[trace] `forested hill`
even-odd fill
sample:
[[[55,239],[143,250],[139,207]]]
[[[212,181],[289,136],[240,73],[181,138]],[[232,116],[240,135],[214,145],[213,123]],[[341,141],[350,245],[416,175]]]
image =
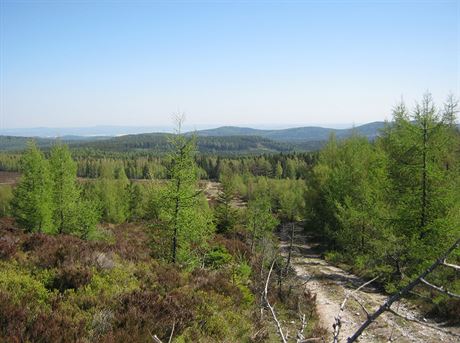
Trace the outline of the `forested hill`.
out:
[[[197,138],[197,145],[199,152],[207,154],[211,153],[228,154],[252,154],[318,150],[323,146],[333,132],[338,139],[345,139],[354,133],[372,140],[379,135],[380,130],[384,127],[385,122],[374,122],[353,128],[345,129],[336,129],[317,127],[302,127],[278,130],[266,130],[226,126],[214,129],[196,131],[187,133],[188,135],[195,134]],[[165,133],[145,133],[125,135],[116,137],[63,136],[59,139],[73,148],[79,148],[121,152],[140,152],[147,151],[160,154],[170,150],[170,140],[171,134]],[[7,151],[16,151],[24,149],[28,140],[34,139],[39,147],[46,148],[52,146],[56,139],[52,138],[4,136],[0,136],[0,150]]]
[[[336,129],[317,127],[304,127],[276,130],[266,130],[229,126],[206,130],[200,130],[186,133],[190,135],[194,133],[198,136],[197,140],[198,150],[203,153],[248,154],[270,152],[303,151],[319,150],[324,144],[332,132],[340,139],[348,137],[354,132],[372,139],[376,137],[380,129],[384,126],[384,122],[375,122],[353,128],[347,129]],[[116,137],[98,136],[64,136],[59,139],[74,148],[89,148],[108,151],[142,151],[148,149],[160,153],[169,150],[169,133],[135,133]],[[24,149],[30,137],[10,136],[2,135],[0,139],[0,150],[8,151]],[[44,148],[50,147],[57,139],[46,137],[33,137],[39,147]]]
[[[197,148],[202,153],[239,154],[252,154],[278,152],[285,152],[299,150],[306,150],[303,146],[286,142],[279,142],[265,138],[256,136],[226,136],[218,137],[214,136],[204,137],[199,136],[197,139]],[[155,152],[162,153],[170,150],[171,135],[162,133],[152,133],[148,134],[128,135],[100,141],[96,142],[89,142],[73,144],[72,147],[89,148],[106,151],[117,151],[122,152],[131,151],[140,151],[147,150]]]
[[[215,129],[201,130],[194,132],[199,136],[216,136],[220,137],[225,136],[257,136],[283,142],[301,142],[326,141],[332,132],[339,138],[344,138],[348,137],[355,132],[360,135],[373,139],[378,135],[380,130],[384,127],[385,122],[373,122],[352,128],[342,129],[337,129],[311,126],[309,127],[300,127],[275,130],[265,130],[249,128],[229,126],[220,127]]]
[[[265,138],[256,136],[228,136],[226,137],[197,137],[197,145],[198,149],[201,153],[238,154],[253,154],[297,151],[314,150],[319,148],[323,142],[307,142],[300,144],[295,144],[287,142],[279,142]],[[156,153],[161,154],[170,150],[170,134],[160,133],[149,133],[145,134],[139,134],[93,140],[77,140],[61,139],[61,141],[67,144],[73,149],[90,149],[115,152],[138,152],[149,151],[149,153]],[[19,151],[24,149],[29,140],[34,140],[39,148],[49,148],[58,140],[50,138],[26,137],[0,136],[0,150],[7,151]]]

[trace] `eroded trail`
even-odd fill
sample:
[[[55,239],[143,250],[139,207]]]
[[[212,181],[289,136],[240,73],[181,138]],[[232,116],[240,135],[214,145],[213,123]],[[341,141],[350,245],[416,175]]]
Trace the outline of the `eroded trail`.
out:
[[[332,338],[334,318],[338,315],[340,307],[347,293],[357,288],[366,281],[326,262],[317,252],[317,246],[312,241],[312,237],[305,233],[300,226],[295,226],[294,243],[291,258],[291,267],[309,290],[317,296],[317,309],[322,323],[329,331]],[[429,325],[439,328],[437,329],[398,317],[390,313],[385,313],[365,331],[359,342],[425,342],[429,343],[444,342],[460,342],[460,328],[445,327],[426,320],[414,306],[404,301],[400,302],[393,304],[392,309],[409,318],[414,318]],[[366,313],[355,299],[350,298],[342,315],[342,325],[339,337],[341,342],[346,342],[347,337],[351,336],[366,318]],[[355,294],[360,303],[364,305],[369,312],[373,312],[385,301],[386,296],[373,287],[369,286],[364,288]],[[287,257],[290,243],[290,225],[285,225],[282,229],[280,235],[281,254]],[[452,334],[445,332],[449,330]]]

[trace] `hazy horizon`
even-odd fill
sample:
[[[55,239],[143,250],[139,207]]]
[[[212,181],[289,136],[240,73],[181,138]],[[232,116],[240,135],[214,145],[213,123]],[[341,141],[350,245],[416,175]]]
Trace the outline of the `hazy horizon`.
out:
[[[63,136],[80,136],[84,137],[99,136],[121,136],[131,134],[154,133],[171,133],[175,131],[172,124],[169,126],[146,126],[100,125],[76,127],[35,127],[13,128],[0,128],[0,136],[14,136],[37,137],[49,138]],[[337,124],[318,123],[314,124],[297,125],[275,124],[271,125],[263,124],[255,124],[239,125],[234,127],[264,130],[279,130],[303,127],[319,127],[327,129],[333,129],[337,130],[346,129],[367,124],[369,123],[339,123]],[[186,124],[182,127],[184,132],[190,132],[211,129],[216,129],[225,126],[217,124],[201,125],[190,125]]]
[[[170,113],[185,112],[189,126],[207,126],[217,122],[222,126],[274,125],[303,126],[318,123],[333,125],[344,123],[364,123],[390,119],[391,108],[403,97],[410,107],[428,90],[432,92],[436,103],[441,104],[449,93],[459,96],[459,1],[381,1],[231,2],[77,2],[37,2],[4,0],[0,4],[1,17],[0,92],[0,128],[63,127],[77,127],[102,125],[171,126]]]

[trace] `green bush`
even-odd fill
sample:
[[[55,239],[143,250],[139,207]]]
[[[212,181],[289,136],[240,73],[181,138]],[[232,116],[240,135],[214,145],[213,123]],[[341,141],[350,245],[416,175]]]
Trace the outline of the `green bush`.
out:
[[[224,247],[216,247],[206,254],[205,259],[205,266],[210,268],[217,269],[229,263],[232,259],[232,257]]]
[[[28,305],[32,308],[39,308],[45,306],[50,294],[50,292],[46,289],[45,285],[36,279],[28,272],[22,269],[15,264],[9,263],[0,263],[0,290],[10,295],[10,299],[14,302],[18,304],[23,301],[27,301]]]

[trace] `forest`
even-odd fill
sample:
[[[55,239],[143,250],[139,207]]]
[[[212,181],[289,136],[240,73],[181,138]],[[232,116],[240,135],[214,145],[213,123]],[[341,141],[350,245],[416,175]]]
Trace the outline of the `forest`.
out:
[[[460,324],[460,249],[454,243],[460,239],[460,131],[457,125],[458,102],[451,96],[443,105],[436,105],[429,94],[410,109],[403,102],[394,107],[392,120],[371,140],[357,132],[346,138],[332,134],[319,150],[301,151],[287,144],[250,136],[204,137],[181,133],[179,120],[176,134],[164,135],[153,143],[147,135],[135,135],[119,140],[71,143],[60,141],[44,146],[31,139],[23,151],[4,151],[0,153],[0,170],[18,175],[15,181],[0,183],[0,342],[305,342],[336,341],[342,324],[338,315],[334,328],[328,327],[321,318],[316,295],[297,274],[291,254],[295,242],[294,223],[319,246],[322,260],[374,284],[380,294],[402,297],[422,311],[430,323],[457,328]],[[291,225],[287,256],[280,253],[280,232]],[[438,265],[427,274],[422,274],[437,261]]]

